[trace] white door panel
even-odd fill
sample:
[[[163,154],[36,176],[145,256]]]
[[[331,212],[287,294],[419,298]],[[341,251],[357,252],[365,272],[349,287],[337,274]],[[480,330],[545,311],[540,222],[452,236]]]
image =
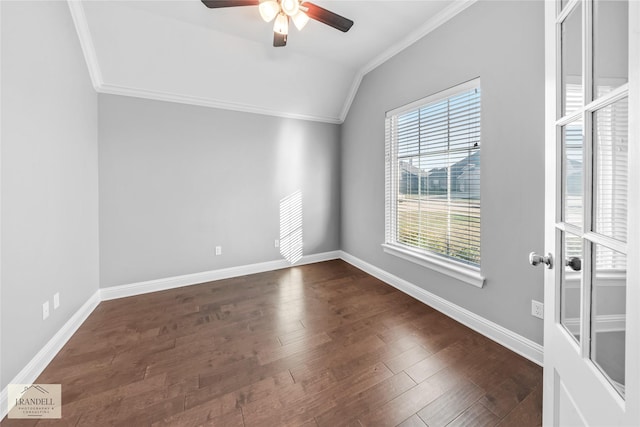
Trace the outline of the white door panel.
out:
[[[555,383],[554,387],[557,391],[559,404],[557,410],[558,411],[557,418],[557,424],[566,427],[585,427],[586,425],[584,418],[581,414],[574,401],[567,390],[564,384],[560,379],[560,376],[556,373],[554,379]]]
[[[545,271],[544,406],[544,424],[551,426],[640,426],[640,259],[640,81],[640,0],[549,0],[545,2],[546,70],[545,253],[552,253],[551,267]]]

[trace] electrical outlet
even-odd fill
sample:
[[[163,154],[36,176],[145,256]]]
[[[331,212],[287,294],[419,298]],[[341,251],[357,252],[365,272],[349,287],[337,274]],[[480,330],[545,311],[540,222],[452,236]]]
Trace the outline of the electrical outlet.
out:
[[[216,246],[215,249],[215,255],[220,255],[222,254],[222,250],[221,246]]]
[[[276,239],[274,242],[274,246],[275,248],[279,248],[280,246],[280,240]]]
[[[531,315],[538,318],[543,319],[544,317],[544,305],[543,303],[538,301],[532,300],[531,303]]]
[[[59,292],[58,292],[54,294],[53,299],[53,307],[55,311],[60,305],[60,296]]]
[[[42,306],[42,314],[43,320],[46,320],[49,316],[50,312],[49,305],[49,301],[46,301]]]

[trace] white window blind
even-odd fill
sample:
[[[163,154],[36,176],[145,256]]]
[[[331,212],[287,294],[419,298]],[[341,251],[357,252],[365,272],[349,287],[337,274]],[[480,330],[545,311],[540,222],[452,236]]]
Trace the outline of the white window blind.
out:
[[[433,254],[476,267],[480,265],[481,255],[480,156],[481,142],[480,135],[481,125],[480,121],[481,97],[479,81],[477,79],[387,113],[386,124],[386,245],[396,245],[420,254]]]
[[[593,231],[621,242],[627,241],[628,206],[628,101],[626,97],[616,102],[595,112],[593,117],[594,127],[594,159],[593,184],[594,188],[593,205]],[[626,271],[626,255],[603,247],[596,258],[596,268],[600,271],[610,270],[619,271]]]

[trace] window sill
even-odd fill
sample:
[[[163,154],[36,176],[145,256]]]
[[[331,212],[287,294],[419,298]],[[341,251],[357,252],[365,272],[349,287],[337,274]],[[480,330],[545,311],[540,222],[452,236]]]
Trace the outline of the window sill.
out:
[[[401,258],[449,276],[479,288],[483,287],[485,278],[481,274],[481,269],[471,266],[451,260],[445,260],[435,256],[431,256],[427,254],[421,254],[397,245],[387,244],[382,244],[384,252]]]

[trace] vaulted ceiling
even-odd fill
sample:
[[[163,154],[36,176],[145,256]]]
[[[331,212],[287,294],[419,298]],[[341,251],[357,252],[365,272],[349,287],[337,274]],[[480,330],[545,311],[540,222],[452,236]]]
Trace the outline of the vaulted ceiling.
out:
[[[215,9],[208,9],[198,0],[156,0],[134,1],[104,0],[81,1],[68,0],[94,85],[99,92],[134,96],[266,114],[336,123],[343,121],[364,75],[465,8],[476,0],[381,0],[359,1],[313,0],[317,4],[356,21],[346,34],[313,20],[301,31],[291,28],[286,47],[273,48],[273,24],[263,22],[255,6]]]

